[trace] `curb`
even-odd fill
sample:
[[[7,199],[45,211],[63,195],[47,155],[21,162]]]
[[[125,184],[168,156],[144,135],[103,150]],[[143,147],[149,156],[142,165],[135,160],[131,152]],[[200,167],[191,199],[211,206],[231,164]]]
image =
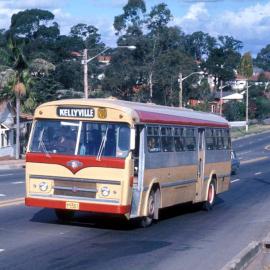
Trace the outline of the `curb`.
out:
[[[7,170],[18,169],[25,168],[25,165],[24,164],[20,164],[6,165],[1,165],[0,163],[0,171],[3,170]]]
[[[246,268],[260,251],[262,250],[263,244],[262,242],[253,241],[237,255],[228,263],[220,270],[242,270]]]

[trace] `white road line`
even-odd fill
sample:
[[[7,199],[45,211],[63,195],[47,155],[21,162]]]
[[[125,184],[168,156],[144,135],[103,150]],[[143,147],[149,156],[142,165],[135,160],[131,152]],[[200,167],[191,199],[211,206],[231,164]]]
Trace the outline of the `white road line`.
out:
[[[16,185],[17,184],[24,184],[24,181],[14,181],[16,182],[12,182],[12,184]]]
[[[0,253],[5,251],[5,249],[0,249]]]
[[[14,175],[15,174],[0,174],[0,177],[2,177]]]
[[[231,183],[237,182],[241,180],[239,179],[234,179],[236,180],[232,180]]]
[[[253,175],[258,175],[262,174],[262,172],[257,172]]]
[[[5,197],[7,195],[3,194],[0,194],[0,197]]]

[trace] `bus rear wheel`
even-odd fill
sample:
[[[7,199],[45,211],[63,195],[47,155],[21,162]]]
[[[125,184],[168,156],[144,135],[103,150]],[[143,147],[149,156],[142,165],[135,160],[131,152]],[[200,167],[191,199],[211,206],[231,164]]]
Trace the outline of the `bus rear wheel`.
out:
[[[203,201],[203,209],[209,211],[212,209],[215,202],[216,193],[216,189],[215,182],[212,180],[209,185],[207,193],[207,199],[204,203]]]
[[[71,221],[74,216],[75,212],[71,210],[55,209],[55,213],[59,221],[63,222],[67,222]]]

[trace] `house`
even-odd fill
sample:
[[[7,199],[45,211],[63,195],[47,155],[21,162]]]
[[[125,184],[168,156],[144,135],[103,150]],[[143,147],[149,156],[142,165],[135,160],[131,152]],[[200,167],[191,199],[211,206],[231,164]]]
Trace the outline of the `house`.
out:
[[[16,131],[16,113],[8,101],[2,101],[0,104],[0,158],[11,158],[15,157]],[[31,115],[22,113],[20,115],[20,133],[21,149],[21,153],[24,153],[25,151],[30,131],[33,118]]]
[[[14,119],[14,115],[15,113],[9,103],[9,102],[4,101],[0,103],[0,157],[13,157],[15,154],[15,136]]]

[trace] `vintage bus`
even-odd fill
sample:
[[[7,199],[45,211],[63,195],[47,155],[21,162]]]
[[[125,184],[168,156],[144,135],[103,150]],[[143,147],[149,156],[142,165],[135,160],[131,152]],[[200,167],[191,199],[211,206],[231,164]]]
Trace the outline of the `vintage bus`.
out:
[[[159,218],[159,209],[186,202],[201,203],[206,209],[210,209],[214,203],[216,194],[227,191],[229,187],[231,166],[230,150],[231,146],[229,126],[225,119],[217,115],[172,107],[131,102],[112,99],[75,99],[55,101],[43,104],[36,109],[26,157],[26,195],[25,202],[27,206],[53,208],[58,218],[64,221],[71,219],[76,211],[85,211],[125,215],[127,219],[139,219],[142,226],[147,226]]]

